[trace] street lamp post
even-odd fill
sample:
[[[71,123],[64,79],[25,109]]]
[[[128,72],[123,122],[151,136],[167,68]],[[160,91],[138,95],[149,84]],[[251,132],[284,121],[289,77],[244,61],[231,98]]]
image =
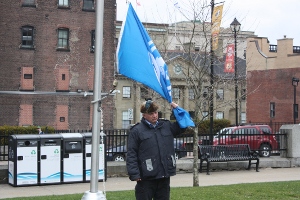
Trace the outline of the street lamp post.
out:
[[[294,124],[296,124],[296,120],[298,117],[298,104],[296,104],[296,87],[297,87],[299,82],[299,78],[297,78],[293,77],[292,80],[292,84],[294,87],[294,99],[293,110],[293,114]]]
[[[236,117],[236,126],[238,126],[238,93],[237,76],[237,34],[240,30],[240,28],[241,24],[238,22],[236,18],[235,17],[233,21],[230,25],[231,29],[234,34],[234,41],[235,47],[234,51],[235,53],[234,62],[235,80],[235,107],[236,113],[235,111]]]

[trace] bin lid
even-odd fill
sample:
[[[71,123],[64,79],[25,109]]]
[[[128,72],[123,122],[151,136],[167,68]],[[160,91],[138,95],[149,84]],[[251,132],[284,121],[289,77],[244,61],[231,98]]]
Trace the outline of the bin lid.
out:
[[[17,135],[10,135],[11,138],[12,136],[12,138],[21,140],[22,139],[28,139],[26,140],[31,139],[31,140],[35,139],[33,140],[40,139],[40,135],[36,134],[19,134]]]
[[[39,135],[41,140],[46,139],[60,139],[63,137],[59,134],[42,134],[40,135]]]
[[[87,133],[82,133],[83,138],[84,137],[89,137],[87,138],[92,137],[92,132],[85,132]]]
[[[64,138],[83,138],[83,136],[79,133],[61,133],[60,135]]]

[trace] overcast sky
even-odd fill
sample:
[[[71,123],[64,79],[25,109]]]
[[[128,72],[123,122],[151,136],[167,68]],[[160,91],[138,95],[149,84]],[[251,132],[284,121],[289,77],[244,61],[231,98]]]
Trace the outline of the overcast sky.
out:
[[[287,38],[293,38],[293,46],[300,46],[300,26],[298,22],[300,7],[300,0],[225,0],[223,11],[222,27],[228,27],[235,17],[241,24],[241,30],[248,31],[253,31],[260,37],[268,37],[270,44],[277,44],[277,39],[282,39],[285,34]],[[207,11],[209,14],[210,10],[210,0],[137,0],[140,4],[140,6],[136,5],[136,0],[130,0],[142,22],[165,23],[171,23],[177,21],[185,21],[188,19],[181,14],[180,14],[179,10],[175,8],[174,3],[178,2],[181,11],[187,15],[191,10],[191,8],[202,7],[208,4]],[[117,20],[124,21],[127,10],[126,0],[117,0]],[[216,3],[223,2],[215,0],[216,6],[221,5]],[[192,3],[198,6],[191,6]],[[202,3],[200,6],[198,2]]]

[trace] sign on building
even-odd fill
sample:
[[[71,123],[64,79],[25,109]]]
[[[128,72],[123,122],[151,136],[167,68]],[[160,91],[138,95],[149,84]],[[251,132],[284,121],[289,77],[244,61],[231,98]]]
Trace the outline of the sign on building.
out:
[[[133,110],[134,109],[130,108],[128,110],[128,120],[133,120]]]

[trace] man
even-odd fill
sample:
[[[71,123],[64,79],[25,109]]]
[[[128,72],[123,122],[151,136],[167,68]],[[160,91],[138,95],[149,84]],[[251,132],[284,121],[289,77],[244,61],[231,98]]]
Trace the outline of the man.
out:
[[[136,181],[137,183],[135,187],[135,195],[137,200],[149,200],[153,199],[158,200],[166,200],[170,199],[170,176],[176,175],[176,165],[174,145],[174,136],[184,132],[186,130],[180,128],[177,122],[173,123],[167,120],[158,119],[158,105],[150,99],[142,104],[140,110],[143,116],[140,123],[138,123],[131,128],[128,143],[126,163],[130,181]],[[170,107],[175,108],[179,105],[172,102]]]
[[[39,134],[44,134],[44,132],[42,131],[40,126],[37,127],[38,133]]]

